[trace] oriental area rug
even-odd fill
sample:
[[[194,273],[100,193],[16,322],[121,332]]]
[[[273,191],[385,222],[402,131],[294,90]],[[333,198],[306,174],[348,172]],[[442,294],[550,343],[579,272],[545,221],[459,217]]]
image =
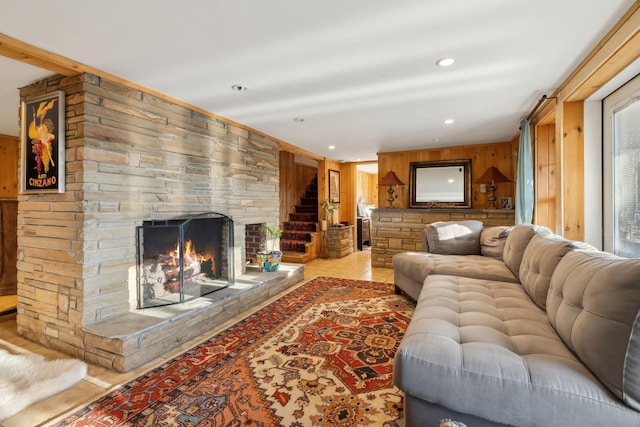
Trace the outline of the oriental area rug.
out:
[[[403,426],[403,394],[392,383],[393,357],[413,313],[414,303],[394,293],[392,284],[319,277],[308,282],[192,349],[58,421],[57,426],[198,426],[207,427],[272,426],[292,427]]]

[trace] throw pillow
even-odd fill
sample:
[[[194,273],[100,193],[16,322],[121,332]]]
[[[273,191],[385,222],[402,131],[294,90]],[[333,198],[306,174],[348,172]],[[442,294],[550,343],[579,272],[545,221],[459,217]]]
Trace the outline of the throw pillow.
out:
[[[480,236],[482,231],[483,225],[482,221],[470,220],[465,220],[461,221],[437,222],[427,225],[425,232],[428,244],[429,252],[438,254],[451,255],[480,255]]]
[[[481,233],[480,239],[481,255],[495,258],[499,260],[503,260],[503,254],[505,243],[510,231],[514,227],[499,226],[484,228]]]
[[[553,234],[548,235],[534,235],[527,246],[523,255],[519,272],[519,278],[524,289],[536,305],[543,309],[546,309],[546,301],[552,275],[561,259],[574,247],[573,242]]]
[[[537,234],[540,235],[554,234],[547,227],[528,224],[520,224],[513,227],[506,240],[503,255],[503,261],[505,264],[518,279],[519,277],[519,272],[522,259],[524,252],[532,237]]]

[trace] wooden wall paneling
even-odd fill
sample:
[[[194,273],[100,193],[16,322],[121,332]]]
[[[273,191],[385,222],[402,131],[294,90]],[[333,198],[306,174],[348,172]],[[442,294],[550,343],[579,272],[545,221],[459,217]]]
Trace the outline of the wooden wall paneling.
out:
[[[0,199],[17,199],[18,193],[18,167],[20,155],[20,139],[16,137],[4,135],[0,135]]]
[[[279,151],[279,178],[280,182],[279,186],[280,194],[280,204],[279,208],[280,224],[289,220],[288,214],[292,212],[297,201],[296,183],[295,166],[295,155],[292,153],[284,151]]]
[[[549,227],[550,219],[555,217],[555,215],[550,215],[548,202],[549,204],[548,184],[551,177],[549,175],[549,144],[550,140],[549,133],[549,126],[535,126],[534,149],[534,162],[535,166],[534,170],[535,174],[534,178],[535,200],[534,223]],[[555,226],[555,219],[553,219],[554,223]]]
[[[356,210],[357,200],[356,192],[357,188],[356,184],[357,178],[357,163],[343,163],[340,168],[341,184],[340,222],[346,222],[350,225],[356,225],[357,209]],[[354,249],[356,242],[354,238]]]
[[[341,222],[346,221],[351,225],[355,225],[356,211],[356,163],[344,163],[327,159],[318,161],[318,183],[319,203],[328,197],[328,173],[329,169],[339,171],[340,173],[340,202],[338,211],[334,215],[333,222]],[[319,218],[322,218],[322,211],[319,205]]]
[[[556,225],[557,223],[557,200],[558,196],[557,191],[557,180],[556,180],[558,164],[556,155],[557,151],[555,124],[549,124],[549,147],[548,152],[549,160],[548,171],[549,177],[547,190],[548,192],[548,200],[549,222],[548,228],[557,233]]]
[[[374,173],[370,173],[359,171],[357,171],[357,187],[356,202],[362,201],[369,205],[377,205],[378,195],[377,183],[378,179],[378,175]]]
[[[412,151],[407,151],[403,152],[378,153],[378,180],[383,178],[389,171],[393,171],[397,176],[406,186],[397,189],[394,194],[395,198],[394,207],[405,208],[409,206],[409,194],[407,190],[409,187],[409,175],[410,171],[409,164],[411,161],[411,155]],[[388,186],[378,186],[377,192],[378,196],[377,208],[386,208],[388,205]]]
[[[584,241],[584,138],[583,127],[584,110],[582,101],[564,103],[563,114],[563,140],[561,149],[563,152],[562,156],[563,194],[564,203],[563,216],[563,236],[568,239]]]
[[[511,160],[511,173],[508,177],[512,179],[511,186],[512,201],[515,210],[515,201],[517,178],[517,163],[519,147],[520,134],[518,132],[511,141],[511,152],[510,156]]]
[[[328,174],[327,159],[322,159],[318,161],[318,168],[317,172],[318,176],[318,218],[322,220],[322,210],[320,206],[321,201],[328,197]]]
[[[368,173],[364,172],[358,170],[356,174],[356,194],[357,202],[369,200],[368,185]]]
[[[534,223],[548,227],[555,232],[556,224],[556,193],[555,168],[556,170],[555,124],[545,124],[536,127],[535,162],[535,212]]]
[[[349,162],[351,163],[343,163],[340,168],[341,174],[341,193],[340,216],[340,222],[346,222],[351,228],[351,234],[352,252],[357,251],[357,239],[355,235],[357,228],[357,170],[357,163]]]
[[[326,158],[323,161],[319,162],[318,168],[319,184],[319,202],[329,197],[329,170],[340,170],[340,163]],[[338,211],[333,214],[333,218],[330,218],[330,223],[340,222],[340,218],[342,206],[342,199]],[[322,218],[322,211],[319,207],[319,218]],[[341,175],[341,190],[343,185]]]
[[[20,155],[20,138],[6,135],[0,135],[0,296],[17,294],[17,213],[18,181],[18,167]]]
[[[356,251],[357,247],[357,240],[354,234],[356,232],[357,216],[357,163],[338,163],[338,169],[340,172],[340,207],[338,212],[339,222],[343,223],[346,222],[350,227],[351,238],[350,242],[352,247],[350,252]]]
[[[508,178],[512,179],[512,182],[500,183],[496,183],[496,188],[495,195],[498,207],[501,197],[514,197],[513,188],[514,172],[512,168],[511,147],[511,143],[498,143],[471,147],[465,152],[463,151],[458,154],[461,156],[468,156],[463,158],[472,158],[472,207],[480,209],[487,208],[489,204],[486,192],[481,194],[481,185],[474,182],[479,177],[490,167],[496,167]]]
[[[405,183],[405,187],[397,190],[394,194],[396,198],[394,206],[398,208],[405,208],[409,207],[410,190],[409,185],[410,163],[422,161],[472,159],[471,179],[472,183],[472,192],[471,196],[472,208],[481,209],[488,207],[488,201],[485,194],[480,193],[480,185],[474,182],[488,167],[495,166],[507,177],[515,180],[515,169],[514,152],[514,141],[505,142],[482,144],[397,152],[378,153],[378,177],[382,178],[389,170],[393,170],[401,181]],[[514,197],[514,182],[509,183],[500,183],[496,185],[496,197]],[[386,186],[379,186],[378,191],[378,208],[384,208],[388,206],[387,200],[388,196]]]
[[[368,204],[378,206],[378,174],[369,174],[368,179],[368,185],[369,199],[367,202]]]
[[[0,200],[0,292],[0,296],[13,295],[17,295],[17,200]]]

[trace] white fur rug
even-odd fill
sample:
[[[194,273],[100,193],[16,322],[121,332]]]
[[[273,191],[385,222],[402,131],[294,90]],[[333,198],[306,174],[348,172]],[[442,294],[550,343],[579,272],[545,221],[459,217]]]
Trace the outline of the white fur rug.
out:
[[[38,354],[18,355],[12,354],[0,348],[0,421],[15,414],[31,404],[55,394],[68,388],[86,376],[87,372],[87,365],[82,361],[75,359],[63,359],[48,361]]]

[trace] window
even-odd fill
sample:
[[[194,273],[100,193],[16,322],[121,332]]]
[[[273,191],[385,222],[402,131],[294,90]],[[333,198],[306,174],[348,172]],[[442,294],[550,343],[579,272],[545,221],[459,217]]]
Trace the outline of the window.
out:
[[[604,155],[604,214],[605,250],[622,256],[640,258],[640,77],[637,77],[604,100]]]

